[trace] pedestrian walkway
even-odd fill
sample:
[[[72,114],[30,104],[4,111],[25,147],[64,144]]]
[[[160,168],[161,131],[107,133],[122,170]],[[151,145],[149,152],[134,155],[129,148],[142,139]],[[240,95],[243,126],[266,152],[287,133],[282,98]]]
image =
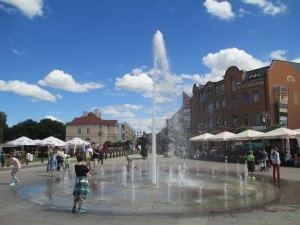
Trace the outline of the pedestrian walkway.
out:
[[[170,224],[185,225],[234,225],[238,224],[247,225],[277,225],[288,224],[293,225],[300,224],[300,197],[298,190],[300,186],[300,168],[295,168],[281,167],[281,173],[282,181],[273,183],[271,172],[256,172],[257,180],[262,180],[265,182],[271,182],[275,187],[279,187],[280,194],[280,198],[270,203],[253,208],[236,210],[227,212],[211,212],[207,214],[197,214],[193,213],[177,214],[127,214],[113,214],[109,213],[99,214],[91,214],[79,215],[70,213],[70,210],[61,211],[47,207],[37,205],[20,198],[17,193],[18,188],[27,186],[31,184],[49,180],[50,178],[46,171],[46,162],[43,163],[29,163],[29,165],[24,165],[19,174],[20,182],[19,186],[13,187],[9,186],[10,180],[10,168],[6,168],[0,169],[0,225],[26,225],[53,224],[58,225],[67,224],[78,225],[76,224],[125,225],[138,225],[142,224],[153,225],[162,224],[166,225]],[[189,166],[190,170],[211,172],[213,167],[217,173],[224,173],[224,163],[190,160],[185,160],[185,163]],[[124,157],[106,159],[103,165],[111,165],[114,161],[114,166],[126,164]],[[235,173],[237,169],[237,164],[227,164],[228,173]],[[166,159],[159,157],[160,163]],[[136,154],[135,158],[140,157]]]

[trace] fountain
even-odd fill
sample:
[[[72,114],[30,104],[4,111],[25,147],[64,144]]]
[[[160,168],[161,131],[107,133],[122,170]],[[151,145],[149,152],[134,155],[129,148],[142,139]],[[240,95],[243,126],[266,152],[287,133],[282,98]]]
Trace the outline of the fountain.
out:
[[[271,190],[270,184],[264,183],[243,181],[239,171],[239,165],[237,165],[237,175],[231,176],[228,172],[227,158],[222,168],[214,166],[211,167],[206,170],[199,170],[199,162],[193,166],[194,160],[167,158],[159,158],[156,154],[156,101],[157,89],[156,85],[159,74],[169,74],[169,67],[166,55],[164,40],[161,32],[157,31],[153,37],[154,55],[153,98],[152,137],[152,154],[150,163],[144,160],[139,160],[139,171],[135,170],[134,163],[131,172],[128,172],[125,166],[116,159],[107,160],[97,173],[92,176],[89,181],[92,193],[87,199],[85,206],[89,213],[130,214],[156,214],[179,213],[210,213],[213,211],[223,211],[259,205],[274,200],[277,196],[275,192],[263,190]],[[50,208],[53,210],[70,210],[72,205],[73,199],[72,192],[74,184],[74,166],[71,166],[72,170],[70,174],[65,173],[60,176],[53,179],[51,183],[42,182],[20,188],[18,193],[23,199],[27,199],[35,204],[39,204]],[[161,160],[163,166],[157,166],[157,160]],[[225,174],[220,172],[225,170]]]
[[[154,54],[154,64],[153,85],[153,97],[152,101],[153,105],[152,111],[153,109],[152,124],[152,167],[153,172],[152,181],[155,185],[156,181],[157,183],[156,178],[156,146],[156,109],[157,87],[157,83],[159,71],[164,75],[170,74],[169,73],[169,66],[166,53],[165,46],[162,33],[159,31],[157,31],[154,36],[153,40]]]

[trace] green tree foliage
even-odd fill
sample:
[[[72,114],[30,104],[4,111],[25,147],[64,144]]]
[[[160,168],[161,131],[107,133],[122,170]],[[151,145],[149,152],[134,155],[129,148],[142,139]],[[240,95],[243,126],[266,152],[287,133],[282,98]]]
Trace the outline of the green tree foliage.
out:
[[[0,143],[2,142],[4,137],[4,133],[5,131],[8,127],[6,121],[7,123],[7,116],[4,112],[0,111]]]
[[[236,134],[247,130],[250,129],[251,129],[251,127],[244,125],[243,126],[239,126],[239,127],[235,129],[234,133],[236,133]]]
[[[65,140],[65,136],[66,128],[64,124],[58,121],[54,121],[50,119],[43,119],[39,122],[34,121],[30,119],[27,120],[19,123],[15,125],[10,128],[7,128],[4,133],[4,142],[11,140],[13,140],[22,136],[25,136],[32,139],[42,139],[46,138],[50,136],[53,136],[62,140]]]

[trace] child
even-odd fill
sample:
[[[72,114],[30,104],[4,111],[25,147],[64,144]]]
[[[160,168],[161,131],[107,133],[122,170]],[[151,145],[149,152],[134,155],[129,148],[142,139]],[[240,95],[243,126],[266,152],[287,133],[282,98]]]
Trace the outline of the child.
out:
[[[81,207],[83,207],[83,203],[86,198],[86,197],[90,192],[89,184],[87,178],[90,176],[89,171],[90,171],[84,163],[83,164],[84,158],[81,156],[77,156],[77,164],[75,165],[76,181],[76,182],[73,193],[74,197],[74,204],[72,210],[73,213],[83,214],[87,211]],[[76,208],[78,205],[78,211]]]
[[[254,180],[256,178],[253,175],[255,168],[255,159],[253,155],[253,151],[250,150],[248,156],[247,154],[246,162],[247,160],[247,165],[249,173],[249,177]]]
[[[129,154],[125,154],[125,157],[127,161],[127,172],[129,173],[131,169],[132,165],[132,159],[127,155]]]
[[[11,163],[13,166],[13,168],[11,172],[12,179],[12,183],[10,183],[10,186],[14,186],[19,183],[19,180],[16,175],[19,171],[21,167],[21,165],[18,159],[13,156],[13,154],[10,154],[10,159]]]
[[[125,154],[125,155],[127,162],[127,173],[129,173],[130,172],[132,167],[132,161],[133,163],[132,159],[127,155],[129,154]],[[133,168],[137,170],[137,167],[136,166]]]

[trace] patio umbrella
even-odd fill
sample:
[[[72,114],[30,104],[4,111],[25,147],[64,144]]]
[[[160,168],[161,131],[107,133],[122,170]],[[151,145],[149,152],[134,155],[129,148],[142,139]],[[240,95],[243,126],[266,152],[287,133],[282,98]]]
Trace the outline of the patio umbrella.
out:
[[[66,144],[71,145],[82,145],[80,146],[85,145],[91,144],[90,143],[77,137],[74,138],[66,142]]]
[[[250,149],[252,149],[252,145],[251,140],[258,139],[260,139],[260,136],[264,133],[262,132],[257,131],[249,129],[247,130],[246,130],[235,135],[227,139],[227,140],[236,141],[249,141],[250,143],[249,142],[250,146],[249,144]]]
[[[31,139],[27,137],[23,136],[21,137],[20,137],[14,140],[10,141],[5,144],[8,146],[18,146],[31,145],[35,145],[35,142]]]
[[[208,149],[208,144],[207,140],[210,136],[211,137],[215,135],[208,133],[204,133],[202,134],[189,139],[189,141],[198,142],[206,142],[206,146],[203,144],[202,146],[204,150],[205,148]]]
[[[201,142],[206,141],[207,141],[207,139],[214,136],[214,135],[209,133],[205,133],[200,135],[199,135],[189,139],[189,141]]]
[[[263,139],[282,139],[282,145],[283,149],[290,150],[290,144],[289,139],[292,138],[296,138],[298,134],[299,136],[300,134],[300,132],[299,132],[295,130],[288,129],[288,128],[281,127],[263,134],[261,137]],[[286,139],[286,145],[284,145],[284,139]]]
[[[242,141],[251,140],[249,141],[256,139],[262,139],[260,138],[262,134],[265,134],[262,132],[257,131],[249,129],[247,130],[246,130],[228,138],[227,140],[231,140]]]
[[[59,139],[52,136],[49,137],[44,139],[39,142],[39,145],[46,146],[66,146],[66,143],[63,141]]]
[[[260,136],[263,139],[275,139],[282,138],[280,139],[292,138],[296,138],[297,135],[300,135],[300,132],[286,128],[282,127],[276,129],[265,133]]]
[[[235,135],[236,134],[226,131],[221,133],[220,133],[207,138],[206,140],[209,141],[215,141],[217,142],[222,141],[226,141],[231,137]]]
[[[74,144],[74,153],[75,155],[76,147],[79,146],[83,146],[83,148],[87,145],[91,144],[90,143],[81,139],[77,137],[74,138],[66,142],[67,145],[71,145],[72,147]]]
[[[227,149],[227,140],[231,137],[235,135],[236,134],[226,131],[225,130],[224,132],[217,134],[211,137],[207,138],[207,141],[213,141],[218,142],[225,141],[226,143],[226,151]]]

